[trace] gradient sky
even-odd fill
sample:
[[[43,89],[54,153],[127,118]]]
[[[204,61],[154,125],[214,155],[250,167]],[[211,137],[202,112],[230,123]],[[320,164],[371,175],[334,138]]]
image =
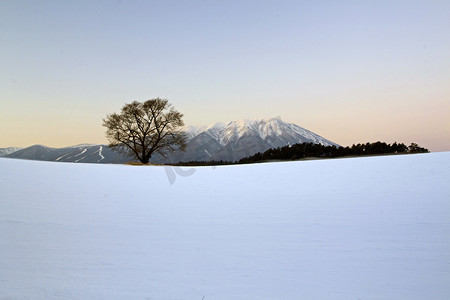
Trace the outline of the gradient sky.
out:
[[[166,98],[183,114],[186,125],[199,125],[250,118],[281,116],[283,120],[297,124],[342,145],[375,141],[416,143],[433,151],[450,151],[450,1],[162,1],[40,1],[0,0],[0,147],[40,144],[57,147],[86,143],[106,143],[102,120],[108,113],[119,112],[124,103],[159,97]]]

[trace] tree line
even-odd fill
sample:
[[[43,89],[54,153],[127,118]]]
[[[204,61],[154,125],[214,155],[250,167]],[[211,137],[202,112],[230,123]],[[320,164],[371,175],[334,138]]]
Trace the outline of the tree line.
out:
[[[355,156],[382,155],[397,154],[420,153],[429,153],[428,149],[421,147],[417,144],[413,142],[409,147],[402,143],[387,144],[387,143],[378,141],[378,142],[362,144],[355,144],[346,147],[326,146],[321,144],[307,143],[302,143],[275,148],[271,148],[263,153],[259,152],[253,155],[234,162],[224,161],[198,161],[180,162],[174,165],[187,166],[201,166],[218,165],[241,164],[257,163],[267,161],[287,161],[298,160],[308,158],[331,158]]]
[[[333,158],[349,156],[380,155],[390,154],[423,153],[428,153],[429,150],[421,147],[413,142],[409,147],[402,143],[387,144],[387,143],[378,141],[374,143],[358,144],[346,147],[326,146],[320,144],[308,143],[295,144],[295,145],[269,149],[263,153],[257,153],[249,157],[244,158],[238,161],[239,164],[250,163],[273,160],[296,160],[308,158]]]

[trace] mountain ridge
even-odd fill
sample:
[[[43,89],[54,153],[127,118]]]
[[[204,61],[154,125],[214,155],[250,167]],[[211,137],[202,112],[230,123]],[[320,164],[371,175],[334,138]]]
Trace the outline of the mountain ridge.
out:
[[[271,149],[304,142],[324,145],[325,146],[340,146],[296,124],[284,122],[280,117],[270,118],[249,119],[227,122],[219,122],[204,126],[189,126],[185,128],[187,143],[185,152],[179,151],[169,153],[165,156],[155,154],[149,162],[160,164],[193,161],[234,161]],[[114,151],[106,145],[96,144],[80,144],[61,148],[52,148],[41,145],[35,145],[9,153],[4,157],[49,161],[93,163],[126,163],[134,160],[122,154]]]
[[[221,122],[206,126],[187,126],[186,133],[189,139],[185,152],[174,153],[168,162],[175,163],[182,161],[209,161],[214,160],[235,161],[254,154],[258,152],[263,152],[271,148],[275,148],[299,143],[310,142],[327,146],[340,146],[296,124],[284,122],[279,116],[274,118],[264,118],[233,121],[227,123]]]
[[[0,157],[3,157],[15,152],[23,148],[19,147],[7,147],[5,148],[0,148]]]
[[[106,145],[79,144],[81,145],[72,146],[61,148],[53,148],[41,145],[35,145],[21,149],[5,156],[8,158],[13,158],[45,161],[85,163],[124,163],[128,162],[132,159],[114,151]]]

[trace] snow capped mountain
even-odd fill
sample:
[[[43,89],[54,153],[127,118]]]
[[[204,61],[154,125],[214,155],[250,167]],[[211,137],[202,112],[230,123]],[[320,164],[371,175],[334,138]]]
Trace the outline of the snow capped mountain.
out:
[[[226,124],[222,122],[219,122],[212,125],[206,126],[190,126],[186,128],[185,132],[189,140],[195,137],[204,132],[205,132],[210,136],[217,140],[218,140],[222,131],[226,128],[227,124]]]
[[[169,162],[192,161],[205,161],[216,160],[233,161],[273,148],[300,143],[308,142],[326,145],[338,145],[314,133],[295,124],[284,122],[278,117],[275,118],[233,121],[227,124],[222,122],[207,126],[191,126],[186,129],[188,140],[186,151],[174,153],[169,159]],[[159,162],[168,162],[163,160]]]
[[[309,142],[322,144],[326,146],[331,145],[338,145],[318,135],[295,124],[289,123],[282,121],[280,117],[275,117],[276,118],[250,120],[250,119],[230,122],[226,124],[222,122],[209,126],[203,126],[199,127],[191,126],[187,128],[186,132],[188,136],[189,140],[204,132],[208,135],[215,139],[223,146],[225,146],[231,142],[236,141],[245,136],[250,135],[256,135],[265,140],[273,147],[277,147],[291,143]],[[277,139],[272,138],[277,137]]]

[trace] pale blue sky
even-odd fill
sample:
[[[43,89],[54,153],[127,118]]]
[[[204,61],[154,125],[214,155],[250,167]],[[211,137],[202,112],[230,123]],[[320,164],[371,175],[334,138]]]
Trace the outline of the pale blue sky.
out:
[[[16,1],[0,1],[0,147],[27,146],[38,143],[56,147],[84,143],[105,143],[104,128],[100,125],[106,114],[119,111],[124,103],[158,97],[167,98],[183,114],[186,125],[198,125],[249,118],[281,116],[285,121],[293,122],[342,145],[380,140],[388,142],[416,142],[435,151],[450,150],[450,1]]]

